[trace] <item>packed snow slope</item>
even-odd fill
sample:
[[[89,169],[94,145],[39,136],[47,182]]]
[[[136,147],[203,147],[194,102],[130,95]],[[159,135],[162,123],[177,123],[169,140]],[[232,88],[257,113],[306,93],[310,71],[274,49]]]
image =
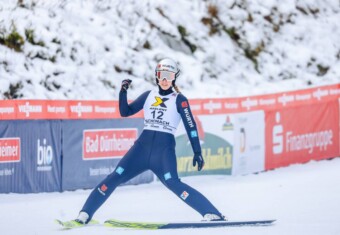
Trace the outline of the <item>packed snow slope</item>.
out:
[[[20,234],[33,235],[65,235],[95,234],[106,235],[116,234],[123,235],[154,235],[159,234],[166,235],[176,235],[180,234],[193,235],[204,235],[208,234],[225,235],[262,235],[266,234],[281,235],[322,235],[340,235],[340,205],[339,201],[340,195],[340,157],[335,159],[294,165],[276,170],[243,176],[203,176],[183,177],[182,181],[197,189],[210,199],[231,221],[248,219],[252,220],[265,219],[277,219],[275,225],[262,227],[232,227],[207,229],[163,230],[156,231],[144,230],[123,230],[104,227],[88,227],[62,232],[53,219],[69,220],[75,218],[91,191],[87,190],[79,190],[72,192],[28,194],[0,194],[0,213],[1,223],[0,234],[5,235],[16,235]],[[158,181],[153,183],[135,186],[127,186],[119,187],[93,217],[102,222],[110,218],[134,221],[159,221],[163,222],[180,221],[200,221],[202,216],[186,205]]]
[[[233,97],[295,89],[340,82],[340,4],[338,0],[291,0],[287,1],[261,0],[231,0],[197,1],[183,0],[171,1],[147,0],[143,1],[129,0],[124,1],[104,0],[52,0],[48,1],[38,0],[0,0],[0,99],[67,99],[106,100],[117,99],[122,79],[129,78],[134,80],[129,98],[135,98],[143,91],[155,86],[154,70],[157,60],[166,57],[171,57],[178,61],[182,70],[182,76],[178,79],[177,84],[189,98],[221,97]]]

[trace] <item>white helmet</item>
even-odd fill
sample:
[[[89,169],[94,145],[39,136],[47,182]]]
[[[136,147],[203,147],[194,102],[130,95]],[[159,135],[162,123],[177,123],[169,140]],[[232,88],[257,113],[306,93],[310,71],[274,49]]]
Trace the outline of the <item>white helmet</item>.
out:
[[[169,58],[165,58],[158,62],[158,63],[156,67],[155,72],[156,81],[158,84],[159,75],[161,71],[165,71],[169,72],[174,73],[173,83],[174,82],[180,74],[180,70],[177,63],[173,60]]]

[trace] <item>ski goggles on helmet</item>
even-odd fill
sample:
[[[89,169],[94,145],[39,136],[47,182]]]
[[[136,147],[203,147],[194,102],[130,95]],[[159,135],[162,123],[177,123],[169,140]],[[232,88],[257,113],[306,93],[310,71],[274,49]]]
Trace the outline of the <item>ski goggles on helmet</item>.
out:
[[[161,81],[165,79],[168,81],[172,81],[175,80],[175,74],[174,72],[166,71],[157,71],[157,79]]]

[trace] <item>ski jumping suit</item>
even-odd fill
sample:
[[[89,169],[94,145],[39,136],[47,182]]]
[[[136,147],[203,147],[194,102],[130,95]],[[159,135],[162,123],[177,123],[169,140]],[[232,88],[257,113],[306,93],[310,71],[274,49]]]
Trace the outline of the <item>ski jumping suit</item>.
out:
[[[134,114],[144,108],[144,128],[140,136],[134,144],[118,164],[114,171],[103,180],[92,192],[81,210],[87,213],[91,219],[96,210],[101,206],[116,188],[116,187],[143,172],[150,169],[159,178],[162,183],[186,203],[198,212],[203,216],[208,213],[222,215],[202,194],[184,183],[182,183],[178,177],[175,150],[175,141],[174,134],[179,123],[182,119],[194,152],[201,153],[201,149],[197,131],[196,124],[192,115],[188,101],[186,97],[169,89],[161,94],[157,91],[147,91],[130,104],[127,101],[127,92],[122,90],[119,95],[119,107],[121,116],[126,117]]]

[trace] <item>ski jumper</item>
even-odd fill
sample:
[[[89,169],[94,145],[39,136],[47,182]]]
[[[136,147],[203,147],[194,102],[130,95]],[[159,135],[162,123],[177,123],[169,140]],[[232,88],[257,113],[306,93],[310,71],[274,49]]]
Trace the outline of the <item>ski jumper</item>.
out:
[[[104,179],[92,192],[81,210],[87,213],[91,219],[96,210],[101,206],[116,188],[118,186],[147,170],[151,170],[160,180],[164,185],[174,193],[183,201],[194,209],[203,216],[208,213],[222,215],[203,195],[180,180],[177,171],[177,165],[175,151],[175,139],[174,134],[180,121],[182,120],[191,143],[194,153],[201,153],[201,149],[197,131],[196,124],[192,115],[188,101],[186,97],[169,89],[162,95],[157,91],[148,91],[139,96],[139,97],[129,105],[127,99],[127,92],[122,90],[119,95],[119,107],[121,116],[126,117],[134,114],[143,109],[144,111],[144,128],[141,134],[134,144],[120,161],[113,172]]]

